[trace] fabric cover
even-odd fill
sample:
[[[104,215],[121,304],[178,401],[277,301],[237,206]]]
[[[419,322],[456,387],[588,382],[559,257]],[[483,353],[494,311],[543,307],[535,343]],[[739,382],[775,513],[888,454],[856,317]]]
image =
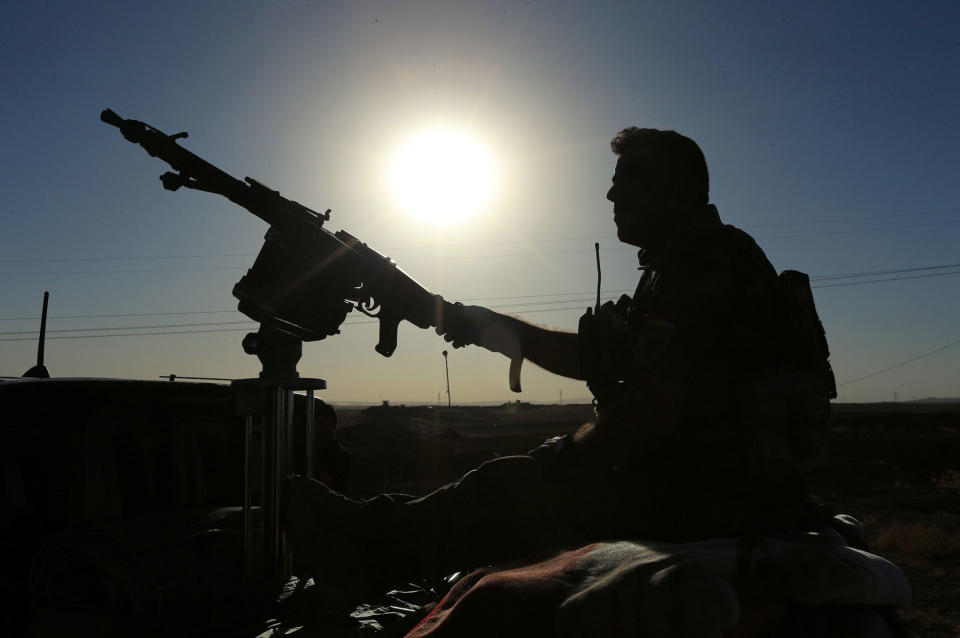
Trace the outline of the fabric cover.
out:
[[[774,607],[834,604],[905,607],[910,601],[910,586],[901,571],[883,558],[843,545],[836,534],[807,534],[786,538],[764,538],[746,548],[737,538],[678,544],[622,542],[598,543],[554,554],[480,569],[461,579],[438,605],[406,638],[430,638],[484,636],[512,637],[553,636],[564,638],[596,636],[668,636],[697,637],[754,634],[743,630],[746,624],[757,630],[757,616]],[[738,577],[737,566],[746,556],[746,568]]]

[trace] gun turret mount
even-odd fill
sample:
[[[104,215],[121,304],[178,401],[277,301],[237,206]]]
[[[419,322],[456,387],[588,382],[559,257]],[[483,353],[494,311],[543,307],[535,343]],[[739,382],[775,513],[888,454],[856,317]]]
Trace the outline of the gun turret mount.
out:
[[[302,354],[302,342],[300,338],[284,332],[268,324],[261,324],[259,331],[249,333],[243,338],[242,346],[245,353],[257,356],[262,365],[260,379],[285,380],[300,378],[296,368]]]

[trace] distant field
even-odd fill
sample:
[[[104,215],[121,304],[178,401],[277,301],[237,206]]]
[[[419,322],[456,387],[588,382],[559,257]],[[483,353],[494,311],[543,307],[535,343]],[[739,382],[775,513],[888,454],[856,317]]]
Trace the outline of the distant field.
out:
[[[837,405],[823,457],[810,475],[812,489],[836,511],[850,513],[864,523],[873,549],[900,566],[910,580],[914,595],[914,605],[903,614],[915,635],[931,638],[955,638],[960,635],[960,403],[885,403]]]
[[[885,414],[935,414],[939,413],[952,414],[960,414],[960,400],[937,400],[914,402],[851,403],[832,403],[833,413],[838,416],[844,416],[852,414],[868,414],[872,415]]]
[[[931,638],[954,638],[960,635],[960,403],[880,403],[876,404],[836,404],[824,452],[810,472],[811,489],[836,512],[850,513],[864,523],[874,550],[898,564],[910,579],[914,592],[914,605],[903,614],[914,634]],[[521,404],[498,407],[401,407],[341,410],[341,438],[354,455],[353,494],[362,497],[388,490],[421,495],[457,478],[470,469],[496,456],[523,453],[535,447],[546,437],[571,431],[592,416],[592,405],[532,406]]]

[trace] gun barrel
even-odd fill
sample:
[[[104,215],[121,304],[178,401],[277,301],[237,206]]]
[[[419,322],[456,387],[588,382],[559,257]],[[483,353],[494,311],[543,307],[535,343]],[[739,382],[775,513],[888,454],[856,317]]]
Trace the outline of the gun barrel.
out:
[[[101,113],[100,118],[103,122],[119,128],[123,124],[123,120],[120,116],[110,109],[104,109]]]

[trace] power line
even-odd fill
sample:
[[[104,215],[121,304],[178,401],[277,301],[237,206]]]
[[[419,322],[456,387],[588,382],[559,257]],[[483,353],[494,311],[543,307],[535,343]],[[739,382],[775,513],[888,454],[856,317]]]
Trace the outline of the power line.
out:
[[[130,337],[134,336],[157,336],[241,332],[252,330],[253,325],[242,328],[217,328],[193,330],[156,330],[148,332],[137,332],[110,334],[63,335],[47,337],[48,340]],[[851,384],[909,364],[960,344],[960,339],[907,360],[854,379],[839,383],[838,387]],[[515,309],[511,312],[525,315],[546,312],[557,312],[573,310],[583,310],[583,305],[576,305],[556,308],[522,309]],[[33,341],[35,337],[7,337],[0,338],[0,342]],[[360,325],[377,323],[376,319],[345,321],[343,325]],[[135,329],[140,328],[165,328],[169,326],[152,326],[95,329],[100,331]],[[551,302],[536,302],[528,305],[571,302],[577,300],[558,300]],[[231,325],[247,322],[229,322],[196,325]],[[588,306],[591,299],[585,299]],[[0,333],[1,334],[21,334],[19,333]],[[67,329],[63,332],[75,332]]]
[[[66,335],[47,337],[47,340],[88,339],[121,337],[140,336],[150,336],[211,333],[240,332],[249,331],[249,328],[235,328],[233,329],[215,329],[197,330],[177,331],[110,334],[76,335]],[[1,338],[0,342],[27,341],[33,341],[35,338],[25,337],[18,337],[16,338]]]
[[[133,268],[127,269],[93,270],[46,271],[36,272],[0,272],[0,277],[43,276],[132,274],[145,273],[178,272],[193,272],[231,270],[241,270],[249,268],[248,264],[232,266],[205,266],[174,268]],[[571,254],[587,252],[593,253],[592,249],[577,249],[557,251],[542,251],[472,255],[453,255],[407,258],[403,260],[404,264],[409,263],[429,261],[444,261],[478,259],[514,258],[518,257]],[[623,251],[628,250],[636,252],[638,248],[630,246],[621,246],[617,247],[600,249],[607,252]]]
[[[960,340],[957,340],[912,358],[860,377],[837,384],[837,387],[841,387],[867,379],[900,367],[904,366],[960,344]]]
[[[83,328],[47,329],[48,334],[56,333],[58,334],[84,332],[88,333],[121,330],[160,330],[172,328],[237,325],[245,324],[249,326],[253,320],[243,321],[186,323],[178,324],[161,324],[99,327]],[[516,308],[517,304],[492,304],[490,308],[510,308],[509,312],[539,312],[535,310],[526,310],[525,306],[541,306],[580,302],[589,304],[591,299],[566,299],[547,301],[540,301],[520,303],[521,308]],[[0,332],[0,336],[33,335],[39,334],[37,330]],[[360,320],[354,321],[348,320],[342,325],[353,325],[373,322],[368,320]],[[17,339],[0,339],[0,341],[12,341]],[[539,311],[560,310],[558,309],[546,309]],[[155,334],[152,332],[136,334]],[[581,306],[574,306],[571,308],[581,308]],[[169,334],[167,333],[157,332],[156,334]],[[85,335],[75,335],[80,338]]]
[[[208,254],[150,256],[67,257],[0,259],[0,263],[87,262],[118,261],[139,261],[236,257],[252,257],[257,253],[212,253]],[[550,243],[556,242],[610,240],[616,239],[614,235],[601,236],[592,235],[573,237],[528,239],[450,244],[428,244],[385,248],[385,252],[447,248],[485,247],[506,245]],[[846,217],[838,219],[826,219],[767,224],[755,224],[742,226],[744,230],[752,230],[825,224],[845,223],[863,220],[945,214],[960,212],[960,207],[938,210]],[[847,234],[959,223],[960,219],[943,221],[852,230],[767,236],[762,239],[768,239]],[[133,269],[110,271],[90,271],[80,274],[103,274],[117,272],[164,272],[177,270],[159,269]],[[544,254],[540,252],[505,255],[480,255],[471,257],[522,256]],[[631,247],[607,250],[636,250]],[[442,259],[438,257],[417,259],[417,260]],[[15,275],[20,273],[0,273],[0,275]],[[61,274],[59,273],[35,273],[39,274]],[[593,252],[588,249],[578,252]],[[216,268],[196,268],[199,270]]]
[[[118,256],[98,257],[68,257],[34,258],[0,259],[0,263],[31,263],[54,262],[91,262],[114,261],[140,261],[186,259],[198,259],[232,257],[246,257],[255,256],[257,253],[223,253],[219,254],[189,255],[147,256],[138,256],[122,257]]]
[[[200,310],[194,311],[143,313],[114,313],[79,315],[62,315],[50,316],[51,319],[122,318],[156,316],[173,316],[233,313],[237,310]],[[915,272],[960,267],[960,263],[889,270],[817,276],[809,278],[812,282],[875,276],[890,274]],[[960,274],[960,270],[941,273],[929,273],[920,275],[828,284],[812,285],[814,289],[859,285]],[[577,291],[540,294],[486,297],[464,299],[465,304],[480,301],[541,298],[548,297],[593,295],[593,291]],[[19,317],[0,317],[0,321],[36,321],[39,316],[21,316]],[[625,294],[630,291],[616,290],[604,290],[602,294]],[[575,301],[572,299],[564,301]]]
[[[249,267],[246,265],[239,265],[235,266],[205,266],[178,268],[156,268],[134,269],[116,269],[110,270],[88,271],[73,270],[67,271],[20,272],[0,272],[0,276],[8,277],[25,276],[93,275],[116,274],[147,273],[172,272],[192,272],[226,270],[241,270]]]
[[[91,262],[114,261],[138,261],[217,258],[230,257],[254,257],[257,253],[215,253],[211,254],[161,256],[99,257],[63,257],[41,258],[0,259],[0,263],[32,263],[55,262]],[[617,240],[615,234],[602,237],[591,236],[587,237],[550,238],[515,240],[505,240],[501,241],[452,244],[428,244],[385,248],[383,252],[389,252],[405,250],[419,250],[476,247],[487,247],[505,245],[551,243],[571,241]]]
[[[813,288],[825,288],[840,287],[858,285],[863,285],[886,282],[926,278],[960,274],[960,270],[943,273],[930,273],[919,275],[900,277],[895,277],[865,281],[850,282],[831,284],[827,284],[816,286],[810,286]]]
[[[231,329],[211,329],[153,332],[111,334],[60,336],[48,337],[49,340],[107,338],[141,336],[156,336],[240,332],[249,330],[249,328],[233,328]],[[865,375],[837,384],[838,387],[846,386],[884,373],[920,360],[956,346],[960,344],[960,340],[956,340],[920,355]],[[546,309],[526,311],[525,314],[541,312],[558,311],[581,309],[579,305],[564,308]],[[1,338],[0,342],[15,341],[32,341],[34,338]],[[369,324],[376,323],[376,319],[344,323],[348,324]]]
[[[99,314],[77,315],[52,315],[48,317],[51,319],[77,319],[100,318],[123,318],[153,316],[176,316],[206,314],[214,314],[235,313],[235,309],[228,310],[215,310],[193,311],[142,313],[121,313]],[[0,318],[0,321],[31,321],[39,319],[39,316],[28,316],[26,317],[12,317]]]
[[[232,313],[239,312],[235,309],[228,310],[214,310],[170,312],[101,314],[77,315],[57,315],[48,317],[52,319],[77,319],[100,318],[121,318],[155,316],[214,314]],[[563,292],[522,295],[470,298],[462,300],[463,303],[471,303],[479,301],[540,298],[549,297],[593,295],[595,291],[583,291],[581,292]],[[10,317],[0,318],[0,321],[36,321],[40,316],[25,316],[21,317]],[[603,290],[602,294],[624,294],[623,290]]]
[[[468,302],[481,301],[497,300],[504,299],[522,299],[546,297],[567,296],[592,295],[596,291],[584,291],[582,292],[566,292],[526,295],[504,296],[473,298],[463,300]],[[622,293],[622,290],[602,290],[602,294],[611,294]]]
[[[770,224],[756,224],[743,227],[746,229],[757,229],[783,227],[822,224],[826,224],[845,223],[851,221],[858,221],[868,219],[873,219],[903,217],[945,214],[960,212],[960,208],[948,208],[929,211],[908,212],[874,215],[856,216],[845,217],[838,219],[831,219],[811,220]]]
[[[247,268],[248,264],[232,266],[207,266],[164,268],[133,268],[127,269],[48,271],[36,272],[0,272],[0,277],[39,276],[133,274],[171,272],[199,272],[206,271],[239,270]],[[591,248],[551,251],[535,251],[471,255],[452,255],[403,258],[403,264],[430,261],[442,261],[528,257],[588,253],[593,253]],[[772,235],[760,238],[764,240],[773,239],[852,234],[925,226],[960,223],[960,219],[952,221],[850,230],[780,235]],[[637,247],[628,245],[600,249],[606,252],[636,251]],[[566,240],[546,239],[518,242],[531,244],[546,241],[568,241]],[[498,245],[516,242],[499,242],[486,245]],[[155,259],[165,259],[163,256]]]
[[[933,266],[916,267],[892,270],[878,271],[871,271],[833,275],[817,276],[809,278],[812,281],[823,281],[858,277],[875,276],[908,272],[940,269],[960,267],[960,263],[955,264],[949,264]]]
[[[81,328],[57,329],[48,329],[46,333],[64,333],[87,332],[93,332],[113,330],[158,329],[189,327],[234,325],[251,323],[249,319],[245,321],[219,322],[207,322],[193,323],[171,324],[147,325],[124,326]],[[28,330],[26,331],[14,331],[0,332],[4,336],[11,335],[36,334],[36,330]]]
[[[250,331],[256,324],[244,328],[210,329],[174,331],[138,332],[134,333],[108,334],[63,335],[47,337],[47,340],[120,337],[183,334],[193,334],[216,333]],[[572,310],[584,310],[584,306],[579,305],[565,307],[528,310],[515,310],[507,312],[521,313],[525,315],[546,312],[556,312]],[[0,342],[33,341],[37,337],[7,337],[0,338]],[[379,323],[376,319],[346,321],[341,325],[358,325]],[[104,332],[112,328],[103,328]],[[243,322],[230,322],[234,324]]]
[[[769,235],[757,238],[763,241],[771,239],[794,238],[854,234],[911,228],[935,226],[960,223],[960,220],[949,220],[951,221],[934,222],[919,224],[912,224],[880,227],[839,231],[828,231],[805,233],[801,233],[782,235]]]

